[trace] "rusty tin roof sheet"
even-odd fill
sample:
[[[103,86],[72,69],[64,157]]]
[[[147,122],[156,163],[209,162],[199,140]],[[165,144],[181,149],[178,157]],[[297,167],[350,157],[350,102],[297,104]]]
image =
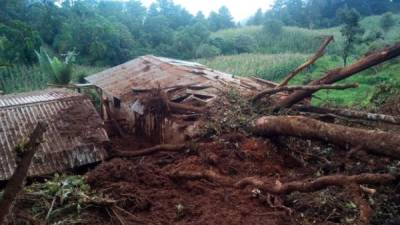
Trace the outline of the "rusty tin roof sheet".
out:
[[[38,121],[45,121],[50,125],[44,135],[44,140],[34,158],[29,171],[29,176],[48,174],[100,161],[106,157],[106,153],[103,147],[104,142],[108,141],[107,135],[103,127],[103,123],[95,109],[89,98],[69,90],[65,89],[51,89],[43,91],[26,93],[15,95],[10,95],[0,96],[0,180],[8,180],[13,173],[16,166],[16,154],[13,149],[23,142],[29,135]]]
[[[131,93],[133,88],[138,89],[147,89],[160,87],[163,88],[178,85],[208,85],[218,89],[231,85],[246,89],[261,90],[263,86],[249,79],[243,78],[237,78],[232,75],[210,69],[198,63],[184,61],[148,55],[149,56],[143,56],[90,76],[86,78],[89,82],[99,87],[104,91],[109,94],[116,97],[121,97]]]

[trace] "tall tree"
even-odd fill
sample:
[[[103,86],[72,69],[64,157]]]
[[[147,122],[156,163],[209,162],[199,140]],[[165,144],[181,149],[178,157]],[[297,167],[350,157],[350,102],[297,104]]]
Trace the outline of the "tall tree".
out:
[[[216,30],[231,28],[235,27],[235,22],[234,24],[233,18],[229,10],[226,6],[222,6],[218,11],[218,13],[212,12],[210,14],[208,20],[210,29],[213,31],[218,31]]]
[[[353,8],[351,8],[345,7],[338,11],[338,18],[342,21],[343,25],[340,31],[341,31],[342,35],[345,39],[342,52],[342,56],[344,65],[346,65],[348,57],[352,54],[355,48],[355,46],[361,39],[360,35],[361,36],[364,32],[359,23],[360,17],[359,13]]]
[[[258,9],[254,16],[251,17],[247,23],[247,25],[261,25],[263,23],[264,19],[264,15],[261,8],[259,9]]]

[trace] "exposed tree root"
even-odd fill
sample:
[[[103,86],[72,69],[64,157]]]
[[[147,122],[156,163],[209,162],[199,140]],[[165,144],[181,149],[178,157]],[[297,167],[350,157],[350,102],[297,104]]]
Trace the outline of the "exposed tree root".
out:
[[[386,184],[394,182],[397,178],[395,176],[388,174],[379,174],[365,173],[363,174],[350,176],[344,175],[333,175],[320,177],[313,180],[295,181],[291,182],[283,183],[277,180],[274,182],[268,181],[264,181],[258,177],[251,177],[245,178],[237,182],[234,186],[237,187],[243,188],[249,185],[254,186],[268,193],[273,194],[279,195],[284,194],[288,194],[296,191],[301,192],[313,192],[321,190],[331,186],[340,186],[345,187],[351,184]]]
[[[321,122],[317,120],[308,118],[301,116],[268,116],[257,119],[253,126],[253,131],[257,134],[267,136],[274,136],[278,135],[298,137],[308,139],[316,139],[333,143],[339,145],[349,147],[359,147],[370,153],[388,156],[393,158],[400,159],[400,135],[393,133],[375,130],[369,130],[349,127],[340,125]]]
[[[356,224],[359,225],[369,225],[370,223],[370,219],[373,213],[373,211],[370,205],[369,204],[363,197],[362,189],[356,185],[355,186],[354,184],[349,186],[349,191],[353,201],[357,206],[359,211],[359,218]]]
[[[32,160],[41,143],[43,135],[47,128],[47,124],[43,122],[39,122],[29,137],[28,141],[15,148],[15,151],[17,155],[17,167],[14,172],[11,178],[10,178],[4,191],[4,193],[0,202],[0,224],[5,224],[5,220],[15,199],[20,191],[22,190],[26,176],[27,178],[29,168]]]
[[[157,145],[152,147],[136,151],[116,151],[116,154],[115,152],[114,156],[119,157],[136,157],[149,155],[154,154],[160,152],[179,152],[185,150],[188,146],[184,144],[160,144],[162,145]]]
[[[312,91],[316,91],[324,89],[329,89],[342,90],[352,88],[357,88],[359,84],[353,83],[355,84],[342,84],[330,85],[332,84],[324,85],[311,85],[291,86],[285,86],[272,89],[264,90],[266,91],[261,92],[254,97],[252,101],[255,102],[269,95],[275,94],[281,92],[288,91],[303,90]]]
[[[172,172],[169,176],[173,179],[178,180],[182,179],[187,180],[197,180],[204,179],[209,181],[218,183],[225,186],[232,186],[234,181],[230,178],[226,176],[221,175],[211,170],[195,171],[178,171],[180,170]]]
[[[278,195],[287,194],[298,191],[299,192],[313,192],[321,190],[331,186],[340,186],[345,187],[354,184],[388,184],[397,180],[397,178],[390,174],[382,174],[366,173],[358,175],[346,176],[348,175],[333,175],[320,177],[313,180],[294,181],[292,182],[282,183],[277,180],[273,181],[258,177],[249,177],[236,181],[229,177],[221,175],[211,170],[204,170],[202,171],[175,171],[169,175],[171,178],[176,179],[194,180],[205,179],[226,186],[230,186],[238,188],[244,188],[247,186],[251,185],[267,193]]]
[[[334,40],[334,37],[332,36],[327,36],[324,41],[320,47],[313,56],[304,63],[297,68],[293,71],[288,74],[278,87],[282,87],[287,85],[289,81],[302,71],[307,68],[314,63],[321,57],[324,55],[324,52],[329,43]]]

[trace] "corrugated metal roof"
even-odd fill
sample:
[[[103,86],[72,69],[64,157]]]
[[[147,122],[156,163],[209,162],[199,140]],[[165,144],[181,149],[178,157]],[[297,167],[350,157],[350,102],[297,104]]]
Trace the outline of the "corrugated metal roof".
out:
[[[125,63],[93,75],[86,78],[89,82],[99,87],[113,96],[120,97],[132,92],[132,88],[139,89],[147,89],[160,87],[163,88],[178,85],[208,85],[215,88],[219,88],[231,85],[247,89],[262,89],[263,86],[247,78],[245,83],[242,78],[236,78],[232,75],[210,69],[198,63],[189,62],[185,61],[153,56],[143,56]]]
[[[104,142],[108,141],[107,135],[103,127],[103,123],[95,109],[89,98],[66,89],[52,89],[43,91],[12,95],[0,96],[0,144],[0,180],[6,180],[12,175],[16,166],[15,147],[23,142],[28,136],[38,121],[45,121],[49,124],[48,129],[44,135],[43,142],[35,156],[29,171],[29,176],[47,174],[100,161],[106,157],[106,153],[103,147]]]
[[[6,95],[0,97],[0,107],[11,106],[23,104],[27,104],[40,102],[51,101],[59,99],[61,99],[73,97],[77,97],[81,96],[80,94],[72,91],[67,91],[63,89],[47,89],[49,90],[45,90],[30,92],[16,94],[12,94]]]

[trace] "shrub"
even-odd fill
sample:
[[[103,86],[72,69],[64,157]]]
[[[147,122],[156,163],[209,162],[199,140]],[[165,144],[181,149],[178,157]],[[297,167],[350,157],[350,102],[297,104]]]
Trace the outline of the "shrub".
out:
[[[280,35],[282,32],[283,23],[282,22],[278,20],[269,19],[265,21],[263,25],[263,29],[265,33],[276,36]]]
[[[248,35],[239,35],[235,37],[234,47],[235,47],[236,52],[241,53],[248,53],[253,52],[256,50],[257,46],[257,44],[255,40],[252,36]]]
[[[199,58],[211,58],[216,56],[220,54],[221,52],[222,51],[218,48],[212,45],[208,44],[201,44],[196,50],[196,57]]]

